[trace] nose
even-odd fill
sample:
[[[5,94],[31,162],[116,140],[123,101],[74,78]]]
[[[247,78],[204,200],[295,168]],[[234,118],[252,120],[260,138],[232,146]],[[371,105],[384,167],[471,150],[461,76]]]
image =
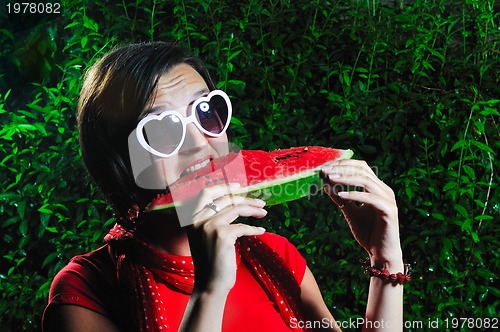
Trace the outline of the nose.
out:
[[[184,142],[180,149],[178,153],[181,154],[192,154],[197,152],[204,148],[209,144],[205,136],[193,123],[189,123],[186,127],[186,134]]]

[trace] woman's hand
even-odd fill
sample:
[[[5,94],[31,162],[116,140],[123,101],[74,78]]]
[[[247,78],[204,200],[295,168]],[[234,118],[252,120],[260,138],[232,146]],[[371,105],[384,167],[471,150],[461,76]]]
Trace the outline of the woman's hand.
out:
[[[264,234],[265,229],[232,222],[241,216],[260,218],[264,217],[267,213],[263,208],[265,203],[259,200],[238,196],[230,195],[240,186],[236,184],[212,186],[201,191],[193,201],[177,211],[185,217],[190,216],[190,225],[186,227],[188,237],[195,270],[195,283],[193,292],[187,305],[179,331],[220,331],[222,327],[222,319],[228,294],[236,282],[236,257],[235,242],[239,237]]]
[[[372,264],[386,267],[402,265],[402,255],[399,236],[398,213],[394,192],[385,183],[380,180],[366,162],[357,160],[341,160],[322,170],[331,183],[325,186],[325,191],[341,209],[356,240],[369,253]],[[350,186],[363,189],[363,191],[346,191],[343,186]]]
[[[208,291],[226,295],[234,285],[236,278],[236,262],[235,243],[238,238],[242,236],[261,235],[266,231],[262,228],[233,222],[239,217],[249,217],[262,218],[268,213],[263,209],[265,202],[255,199],[229,195],[239,187],[238,183],[228,185],[220,185],[207,188],[201,191],[193,204],[192,223],[187,229],[193,261],[195,266],[195,288],[199,291]],[[216,212],[208,203],[213,203],[220,210]]]

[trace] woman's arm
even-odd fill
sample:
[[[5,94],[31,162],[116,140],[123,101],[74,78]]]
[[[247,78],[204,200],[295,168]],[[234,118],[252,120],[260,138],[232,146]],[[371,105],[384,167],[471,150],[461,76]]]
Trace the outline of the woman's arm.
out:
[[[301,298],[304,310],[305,317],[311,324],[315,324],[319,327],[314,330],[329,331],[341,331],[337,326],[336,322],[331,314],[322,297],[320,290],[314,277],[309,268],[307,268],[301,285]]]
[[[52,309],[50,315],[48,323],[44,332],[85,332],[89,331],[98,332],[118,332],[119,330],[115,324],[106,317],[94,311],[79,306],[71,305],[58,305]]]
[[[363,331],[375,331],[379,330],[390,331],[402,331],[403,321],[403,285],[398,284],[394,286],[391,282],[384,281],[380,278],[372,277],[370,281],[370,286],[366,311]],[[403,272],[403,262],[395,262],[393,263],[387,263],[384,267],[392,273]],[[378,265],[372,263],[373,266]]]
[[[266,231],[262,228],[233,222],[240,216],[260,218],[264,217],[268,212],[263,209],[265,202],[255,199],[229,195],[231,191],[240,186],[236,184],[228,186],[224,185],[209,187],[201,191],[194,206],[192,214],[192,225],[186,227],[195,270],[195,285],[181,324],[180,331],[221,331],[224,309],[228,294],[235,284],[236,278],[236,254],[235,244],[237,239],[242,236],[261,235]],[[217,212],[206,204],[212,202],[221,210]]]
[[[385,269],[392,273],[404,272],[402,254],[399,235],[399,223],[398,212],[394,193],[391,188],[378,178],[374,171],[364,161],[354,160],[341,160],[331,165],[323,171],[332,185],[325,186],[325,191],[340,208],[356,240],[367,252],[370,258],[371,265]],[[382,330],[387,331],[403,331],[403,285],[394,286],[389,282],[373,276],[370,281],[370,286],[367,306],[364,323],[364,331],[371,331]],[[345,186],[359,188],[357,190],[346,191]]]
[[[370,331],[379,329],[386,331],[401,331],[401,325],[397,325],[402,319],[403,310],[402,307],[402,300],[403,286],[399,285],[394,286],[390,283],[385,282],[378,278],[371,278],[367,307],[364,321],[355,320],[353,322],[356,328],[363,328],[364,331]],[[311,326],[317,326],[316,331],[341,331],[340,327],[331,314],[324,301],[316,281],[308,267],[301,285],[301,296],[306,318]],[[392,267],[388,265],[388,270]],[[296,325],[303,324],[298,322]]]
[[[222,320],[226,301],[228,294],[222,291],[213,291],[207,290],[203,291],[199,291],[195,289],[192,294],[186,308],[182,322],[179,331],[222,331]]]

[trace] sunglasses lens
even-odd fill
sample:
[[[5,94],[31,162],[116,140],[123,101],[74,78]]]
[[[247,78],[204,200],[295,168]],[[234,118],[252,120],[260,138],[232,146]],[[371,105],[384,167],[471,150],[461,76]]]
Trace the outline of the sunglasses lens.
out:
[[[229,119],[228,109],[228,105],[226,101],[223,97],[218,95],[213,95],[209,101],[204,101],[200,103],[196,106],[196,115],[197,119],[200,124],[206,131],[214,134],[218,134],[222,133]]]
[[[173,152],[181,142],[183,134],[183,125],[180,118],[175,115],[171,114],[159,119],[152,119],[145,124],[143,128],[143,136],[150,147],[159,152],[165,154],[169,154]]]

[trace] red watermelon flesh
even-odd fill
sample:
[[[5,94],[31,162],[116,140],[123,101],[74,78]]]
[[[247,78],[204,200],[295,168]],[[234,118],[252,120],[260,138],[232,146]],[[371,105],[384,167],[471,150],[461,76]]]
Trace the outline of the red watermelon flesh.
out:
[[[268,206],[294,200],[311,194],[311,188],[317,189],[321,188],[322,181],[319,174],[320,169],[327,164],[340,159],[350,159],[353,153],[351,150],[343,150],[314,146],[307,147],[296,147],[288,149],[281,149],[269,152],[258,150],[243,150],[238,153],[231,153],[223,157],[215,159],[208,165],[183,177],[171,186],[167,192],[158,196],[147,206],[146,211],[154,211],[168,209],[195,197],[204,188],[220,184],[237,183],[241,185],[239,190],[232,194],[239,195],[244,195],[265,200]]]

